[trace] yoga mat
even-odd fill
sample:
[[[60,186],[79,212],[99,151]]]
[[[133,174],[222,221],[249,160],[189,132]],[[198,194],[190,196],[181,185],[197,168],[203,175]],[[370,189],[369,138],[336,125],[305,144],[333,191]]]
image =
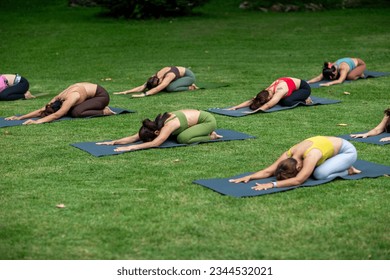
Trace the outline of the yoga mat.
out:
[[[4,117],[0,117],[0,128],[5,127],[18,126],[23,124],[27,119],[21,120],[5,120],[5,118]],[[119,108],[111,107],[109,108],[117,114],[132,113],[136,112],[135,111]],[[66,116],[56,120],[55,121],[71,120],[76,119],[81,119],[79,118],[74,118]],[[95,115],[97,116],[85,117],[88,118],[101,117],[105,115]],[[38,118],[30,118],[34,120],[40,119]]]
[[[92,155],[97,157],[104,156],[121,154],[127,152],[117,152],[113,150],[117,147],[139,144],[143,142],[132,143],[134,144],[120,145],[114,145],[110,146],[104,145],[96,145],[97,142],[78,142],[80,143],[75,143],[71,145],[84,151]],[[255,137],[247,134],[231,130],[221,129],[217,129],[216,133],[223,136],[221,139],[211,140],[207,142],[201,142],[204,143],[217,142],[237,140],[241,140],[255,138]],[[173,140],[168,139],[161,145],[154,148],[167,148],[185,146],[194,145],[200,143],[186,144],[180,144]],[[130,152],[135,152],[133,151],[127,151]],[[140,151],[139,149],[135,151]],[[104,141],[97,141],[102,142]]]
[[[196,86],[200,88],[198,89],[211,89],[224,87],[228,87],[230,85],[225,83],[209,82],[195,82]]]
[[[366,138],[353,138],[348,134],[337,136],[346,140],[353,141],[355,141],[365,143],[367,143],[379,145],[383,145],[390,144],[390,141],[382,142],[378,141],[381,139],[385,137],[390,137],[390,133],[385,133],[385,132],[375,136],[371,136]],[[368,132],[366,131],[362,132],[352,133],[350,134],[360,134]]]
[[[390,73],[388,72],[382,72],[370,71],[366,70],[365,72],[364,70],[364,78],[357,79],[359,80],[363,79],[372,78],[376,78],[385,76],[390,75]],[[321,81],[315,83],[309,84],[311,88],[319,88],[321,83],[324,83],[332,81],[330,80],[325,80],[325,79]],[[357,80],[346,80],[342,83],[349,83]]]
[[[337,100],[333,100],[319,97],[311,96],[313,103],[308,105],[303,102],[298,103],[292,106],[285,106],[277,105],[265,111],[258,111],[254,114],[259,113],[269,113],[277,111],[285,110],[294,108],[300,105],[305,106],[325,105],[338,103],[342,101]],[[207,111],[218,114],[234,117],[240,117],[249,115],[253,114],[249,108],[250,107],[246,107],[235,110],[225,110],[231,107],[227,107],[225,108],[213,108],[207,109]]]
[[[227,178],[203,179],[192,182],[215,191],[221,194],[236,197],[243,197],[258,196],[291,190],[300,187],[308,187],[315,186],[326,183],[335,179],[315,180],[317,179],[310,178],[301,185],[297,186],[282,188],[274,188],[258,191],[250,189],[258,183],[266,183],[271,181],[275,181],[275,177],[257,180],[253,180],[246,183],[235,183],[229,182],[229,179],[239,178],[251,174],[252,172],[238,175]],[[362,171],[360,174],[350,175],[338,178],[350,180],[355,180],[365,178],[374,178],[382,176],[386,174],[390,174],[390,166],[383,165],[361,160],[357,160],[353,166]]]

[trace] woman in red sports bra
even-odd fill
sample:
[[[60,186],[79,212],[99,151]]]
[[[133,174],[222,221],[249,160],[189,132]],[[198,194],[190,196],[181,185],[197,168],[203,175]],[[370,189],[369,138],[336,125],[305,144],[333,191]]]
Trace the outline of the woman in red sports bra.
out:
[[[162,91],[170,92],[185,91],[199,89],[195,84],[195,76],[193,72],[189,69],[184,67],[176,66],[172,66],[170,67],[165,67],[160,70],[146,81],[143,85],[125,91],[119,92],[114,92],[114,94],[121,94],[138,93],[143,92],[140,94],[133,94],[132,97],[143,97],[156,94]]]
[[[304,102],[309,105],[312,102],[310,98],[311,90],[310,86],[308,85],[306,81],[296,78],[286,77],[282,77],[273,82],[270,86],[263,90],[258,93],[255,97],[240,104],[232,107],[227,110],[235,110],[241,108],[248,107],[255,112],[260,110],[265,111],[273,107],[278,104],[282,106],[292,106],[299,102]]]

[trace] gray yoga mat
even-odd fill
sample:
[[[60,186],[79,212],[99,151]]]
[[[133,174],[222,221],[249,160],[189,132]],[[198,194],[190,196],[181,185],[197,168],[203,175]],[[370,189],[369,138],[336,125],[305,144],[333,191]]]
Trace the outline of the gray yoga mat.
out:
[[[195,82],[196,86],[200,88],[198,89],[212,89],[224,87],[228,87],[230,85],[225,83],[211,82]]]
[[[0,117],[0,128],[5,127],[18,126],[23,124],[27,119],[21,120],[5,120],[5,118],[4,117]],[[109,108],[117,114],[132,113],[136,112],[135,111],[119,108],[111,107]],[[60,121],[76,119],[78,118],[74,118],[66,116],[54,121]],[[96,115],[98,116],[85,117],[88,118],[101,117],[105,115]],[[38,118],[30,118],[34,120],[40,119]]]
[[[294,108],[298,106],[309,106],[324,105],[340,103],[342,101],[323,98],[319,97],[311,96],[311,98],[313,102],[312,104],[306,104],[305,102],[301,102],[296,104],[292,106],[285,106],[277,105],[265,111],[258,111],[254,114],[259,113],[269,113],[284,110],[290,109]],[[235,110],[226,110],[231,107],[227,107],[225,108],[213,108],[207,109],[207,111],[218,114],[227,116],[236,117],[241,117],[253,114],[249,108],[250,107],[246,107]]]
[[[390,72],[384,72],[370,71],[366,70],[365,72],[364,70],[364,78],[362,78],[358,79],[358,80],[370,78],[376,78],[385,76],[390,75]],[[322,83],[330,82],[332,80],[325,80],[325,79],[321,81],[315,83],[309,84],[311,88],[319,88]],[[348,83],[353,82],[352,80],[346,80],[342,83]],[[358,81],[356,80],[355,80],[353,81]]]
[[[348,134],[337,136],[346,140],[359,142],[373,144],[379,145],[383,145],[390,144],[390,141],[382,142],[379,140],[385,137],[390,137],[390,133],[385,133],[385,132],[375,136],[371,136],[366,138],[353,138]],[[364,132],[350,133],[353,134],[360,134],[368,132],[366,131],[362,131]]]
[[[239,178],[251,174],[252,172],[226,178],[204,179],[197,180],[192,183],[194,183],[210,189],[221,194],[239,198],[244,197],[258,196],[291,190],[300,187],[310,187],[324,184],[336,179],[317,180],[309,177],[309,179],[301,185],[297,186],[282,188],[270,188],[272,189],[258,191],[250,189],[258,183],[266,183],[272,181],[276,181],[274,177],[263,179],[250,181],[247,183],[235,183],[229,182],[230,179]],[[390,166],[383,165],[361,160],[357,160],[353,166],[362,171],[360,174],[351,175],[337,178],[341,179],[354,180],[365,178],[374,178],[382,176],[386,174],[390,174]]]
[[[109,146],[105,145],[98,145],[95,143],[103,141],[99,141],[95,142],[79,142],[70,145],[77,148],[78,148],[92,155],[97,157],[113,155],[121,154],[126,152],[118,152],[114,151],[115,148],[123,146],[128,146],[126,145],[113,145]],[[217,129],[216,133],[223,136],[223,138],[207,141],[209,142],[201,142],[203,143],[207,143],[227,141],[238,140],[242,140],[256,138],[250,135],[232,130],[222,129]],[[154,148],[168,148],[186,146],[194,145],[201,143],[187,144],[180,144],[174,140],[168,139],[161,145]],[[142,143],[138,142],[133,144],[127,144],[132,145]],[[135,151],[140,151],[139,149]]]

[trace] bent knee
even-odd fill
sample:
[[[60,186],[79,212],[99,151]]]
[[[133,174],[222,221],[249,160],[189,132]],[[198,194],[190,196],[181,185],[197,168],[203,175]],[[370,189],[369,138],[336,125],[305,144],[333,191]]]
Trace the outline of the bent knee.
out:
[[[83,113],[81,110],[73,109],[70,113],[69,115],[74,118],[77,118],[82,117],[82,113]]]

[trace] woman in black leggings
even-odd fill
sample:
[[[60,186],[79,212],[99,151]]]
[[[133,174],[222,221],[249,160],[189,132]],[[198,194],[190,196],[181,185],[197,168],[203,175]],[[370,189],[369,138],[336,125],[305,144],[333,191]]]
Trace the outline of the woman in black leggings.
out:
[[[27,79],[23,77],[18,74],[2,74],[0,77],[0,101],[11,101],[21,99],[30,99],[35,97],[29,92],[29,83]]]

